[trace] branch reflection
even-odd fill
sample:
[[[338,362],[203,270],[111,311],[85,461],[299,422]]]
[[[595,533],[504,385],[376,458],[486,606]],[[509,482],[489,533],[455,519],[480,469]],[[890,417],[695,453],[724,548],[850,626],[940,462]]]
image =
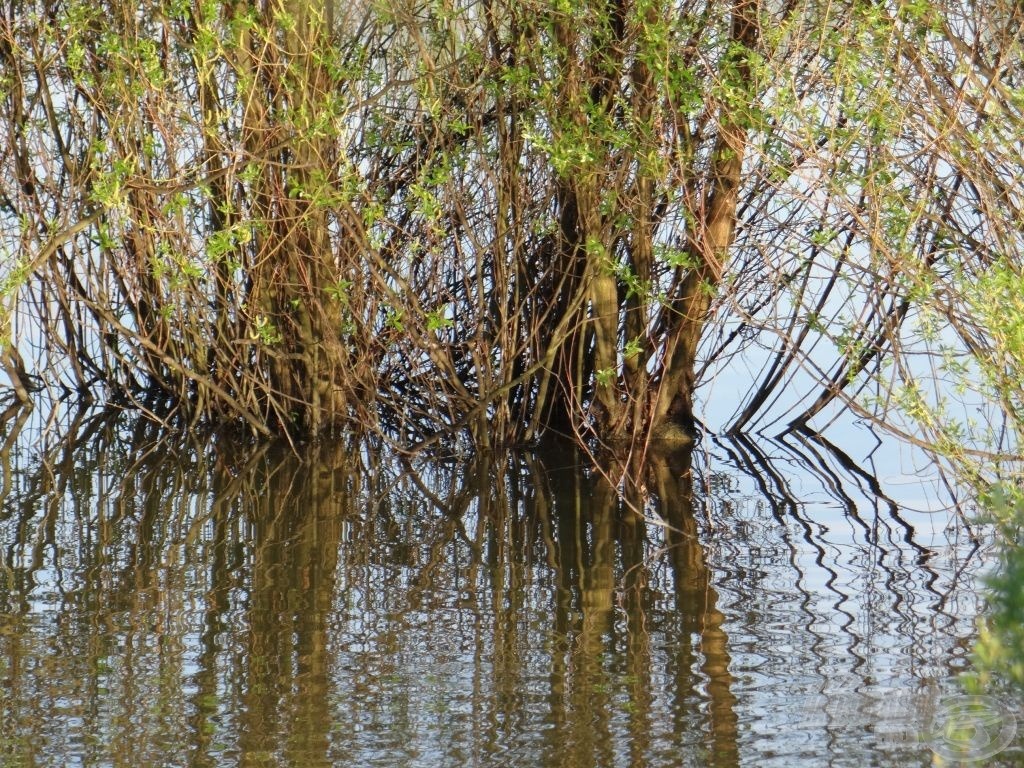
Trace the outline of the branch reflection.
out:
[[[821,764],[904,759],[922,746],[882,744],[872,730],[830,720],[807,724],[842,696],[882,683],[910,691],[942,681],[958,666],[973,637],[975,543],[938,538],[888,496],[866,469],[824,442],[757,445],[738,439],[705,446],[700,453],[650,457],[642,472],[609,465],[597,473],[570,447],[550,445],[529,453],[408,461],[367,447],[321,446],[300,460],[284,448],[250,452],[232,438],[217,437],[209,447],[155,443],[134,424],[82,417],[40,452],[24,448],[35,422],[13,413],[0,422],[0,543],[0,668],[6,693],[0,704],[0,748],[10,763],[155,766],[514,765],[570,766],[785,765],[813,753]],[[606,477],[637,479],[618,488]]]

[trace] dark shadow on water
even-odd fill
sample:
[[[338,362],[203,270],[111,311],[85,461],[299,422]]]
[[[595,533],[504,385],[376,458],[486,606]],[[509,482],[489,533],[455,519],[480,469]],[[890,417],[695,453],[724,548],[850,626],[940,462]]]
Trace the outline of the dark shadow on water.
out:
[[[934,691],[950,690],[972,641],[978,545],[962,543],[946,529],[947,512],[925,515],[900,508],[866,469],[825,442],[706,440],[695,453],[650,458],[641,481],[619,491],[565,444],[462,461],[406,461],[382,451],[321,445],[301,461],[283,446],[244,451],[229,437],[198,447],[157,442],[135,422],[78,417],[50,434],[12,411],[0,430],[0,679],[0,764],[7,766],[544,766],[931,765],[921,723],[900,723],[877,707],[885,695],[925,710]]]

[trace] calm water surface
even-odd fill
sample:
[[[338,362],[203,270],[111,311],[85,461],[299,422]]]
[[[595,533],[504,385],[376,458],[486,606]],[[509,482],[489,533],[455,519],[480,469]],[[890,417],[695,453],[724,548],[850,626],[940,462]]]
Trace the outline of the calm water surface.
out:
[[[983,527],[969,528],[945,503],[933,476],[896,478],[907,468],[844,454],[819,441],[703,441],[692,455],[652,460],[642,488],[622,498],[568,446],[494,457],[404,461],[385,451],[324,447],[300,461],[284,448],[242,453],[226,438],[195,449],[155,442],[135,423],[82,420],[40,438],[37,428],[10,418],[4,422],[0,519],[0,766],[579,766],[923,766],[944,764],[942,718],[959,689],[953,677],[968,667],[988,550]],[[1024,759],[1019,736],[996,754],[971,765],[1017,765]],[[1000,699],[1002,725],[1023,719],[1012,701]]]

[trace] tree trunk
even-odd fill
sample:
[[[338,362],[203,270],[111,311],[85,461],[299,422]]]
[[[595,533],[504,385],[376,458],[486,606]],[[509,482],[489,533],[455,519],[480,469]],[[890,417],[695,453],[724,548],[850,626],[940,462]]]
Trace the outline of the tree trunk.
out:
[[[728,250],[735,233],[738,195],[742,179],[743,161],[747,143],[747,131],[744,117],[735,106],[723,105],[720,111],[718,138],[713,152],[709,187],[700,210],[692,212],[696,226],[689,245],[691,260],[696,266],[690,270],[672,307],[674,314],[667,356],[669,361],[660,387],[653,420],[653,435],[675,436],[679,429],[693,433],[696,427],[694,411],[695,374],[697,350],[708,316],[714,294],[721,280]],[[732,6],[731,39],[746,51],[754,49],[758,41],[757,2],[741,0]],[[745,55],[741,52],[735,66],[736,82],[727,84],[749,93],[751,70]]]
[[[340,269],[332,252],[327,207],[319,198],[324,181],[332,177],[337,140],[318,131],[315,124],[329,106],[330,78],[323,63],[331,39],[321,7],[309,0],[278,0],[268,10],[292,21],[284,33],[278,60],[271,62],[260,41],[254,41],[250,56],[269,93],[268,103],[247,109],[249,143],[255,157],[265,157],[258,207],[269,222],[257,248],[251,272],[253,305],[261,309],[250,321],[258,334],[264,330],[262,360],[268,371],[276,419],[313,435],[347,423],[349,405],[343,378],[345,350],[340,337],[342,304],[326,300],[326,288],[339,283]],[[276,137],[288,136],[283,149]]]

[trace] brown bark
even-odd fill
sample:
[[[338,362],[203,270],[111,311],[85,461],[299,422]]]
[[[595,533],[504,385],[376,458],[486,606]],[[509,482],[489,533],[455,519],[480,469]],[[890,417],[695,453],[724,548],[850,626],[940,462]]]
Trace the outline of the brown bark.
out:
[[[695,369],[697,350],[715,292],[721,280],[728,251],[735,234],[738,195],[742,179],[743,162],[747,141],[747,132],[743,116],[735,113],[735,107],[724,104],[720,110],[718,138],[713,152],[709,187],[700,210],[692,212],[696,227],[690,242],[690,251],[696,266],[687,274],[678,297],[673,303],[674,318],[669,343],[668,364],[661,383],[653,421],[655,434],[671,426],[678,426],[690,432],[695,429],[694,405]],[[733,5],[731,40],[753,50],[758,41],[757,3],[741,0]],[[736,64],[737,82],[732,85],[741,89],[749,88],[750,66],[742,59]]]

